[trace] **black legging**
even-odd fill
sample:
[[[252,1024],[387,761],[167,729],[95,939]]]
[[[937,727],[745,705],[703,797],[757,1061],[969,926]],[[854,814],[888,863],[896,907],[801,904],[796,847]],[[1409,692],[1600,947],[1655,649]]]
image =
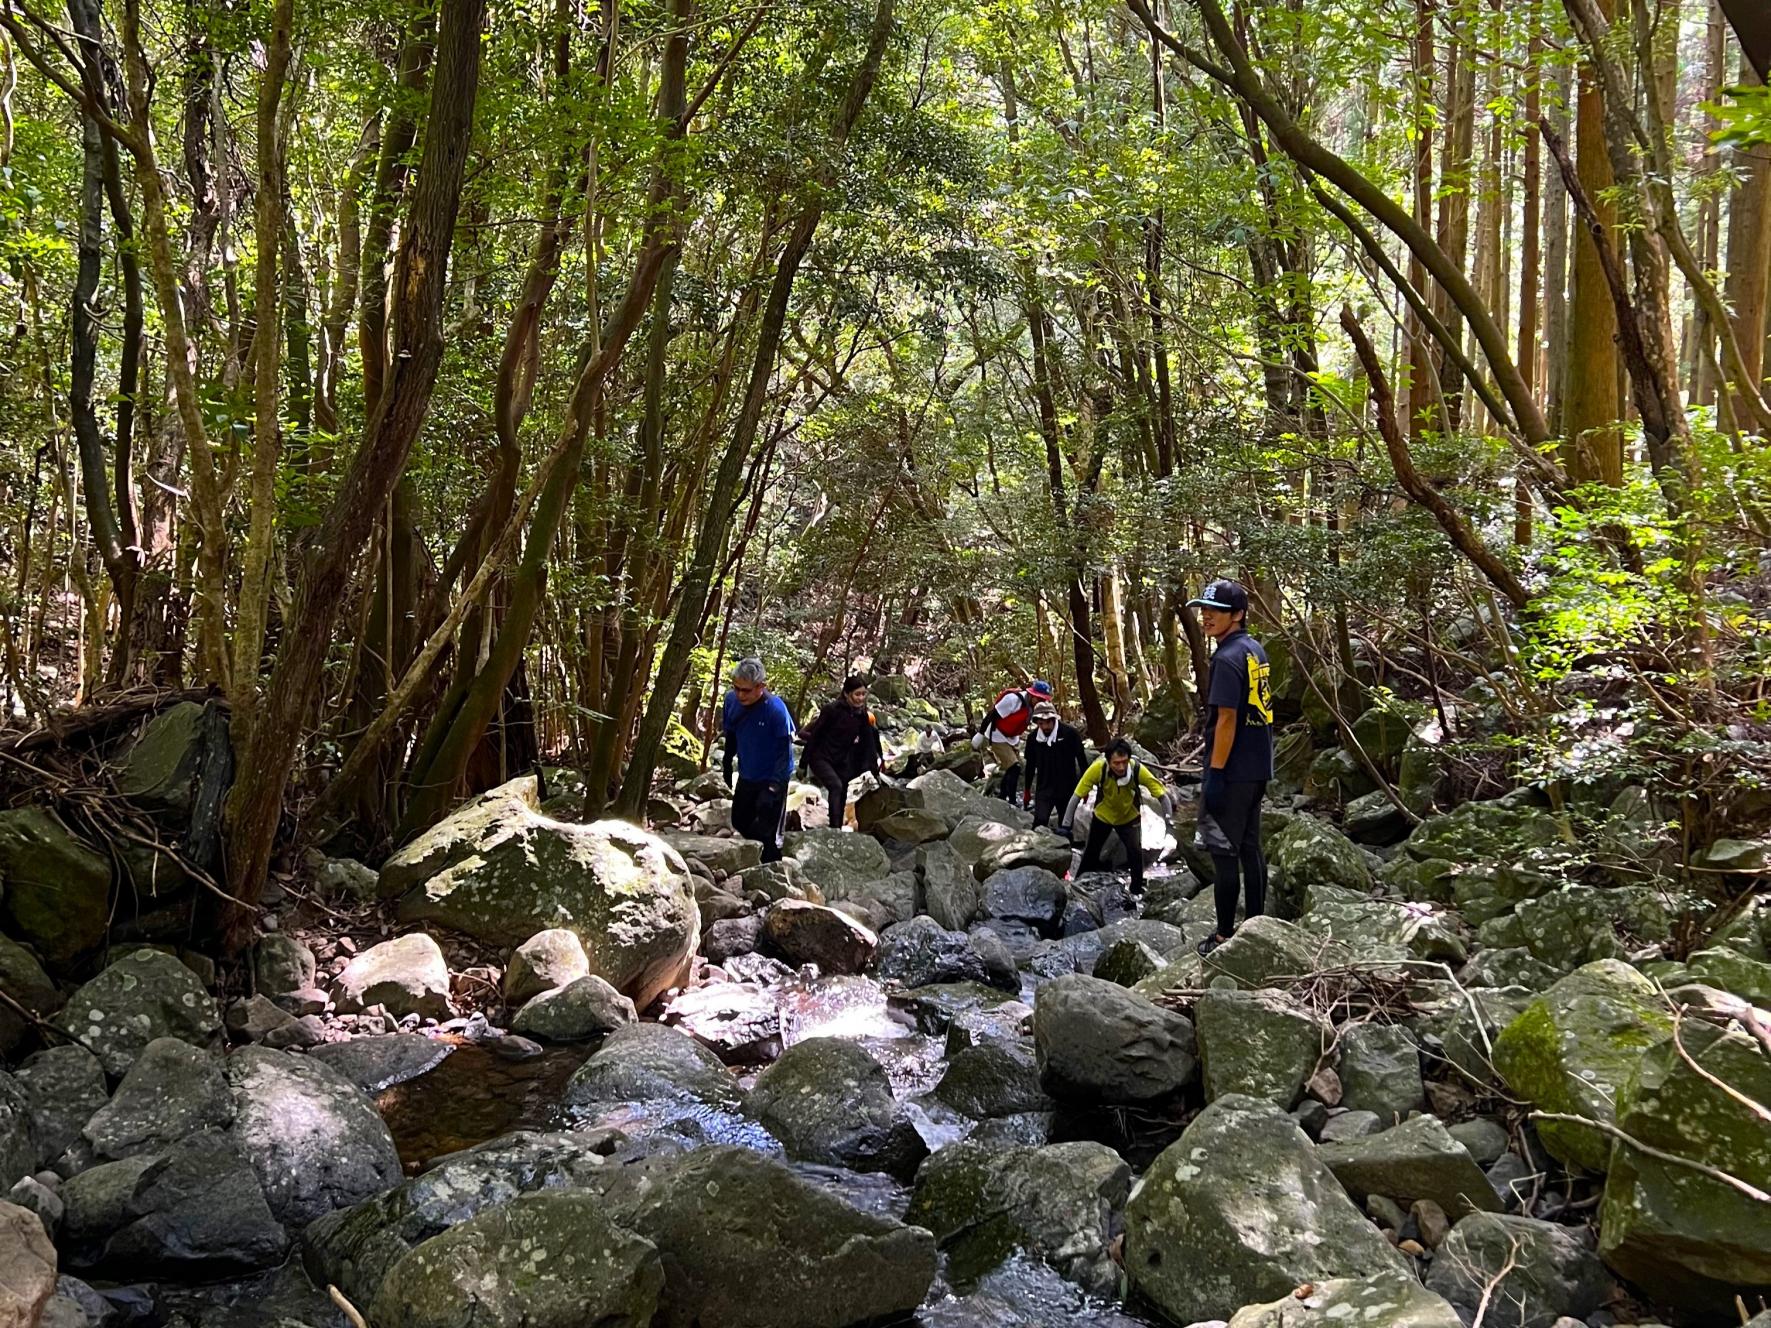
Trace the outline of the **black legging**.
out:
[[[829,808],[829,827],[840,828],[844,825],[849,777],[827,760],[815,759],[808,763],[809,772],[819,787],[825,792]]]
[[[1246,889],[1245,919],[1263,914],[1268,875],[1261,843],[1261,808],[1266,782],[1227,782],[1225,808],[1216,818],[1227,842],[1238,850],[1233,854],[1211,853],[1215,874],[1214,887],[1218,935],[1228,938],[1236,928],[1235,916],[1239,895]]]
[[[781,859],[786,814],[788,785],[786,781],[751,780],[740,777],[734,792],[732,815],[733,826],[743,838],[762,844],[762,862],[771,862]]]
[[[1077,871],[1078,876],[1100,868],[1100,852],[1104,847],[1109,833],[1117,833],[1127,853],[1131,874],[1131,889],[1136,893],[1144,890],[1144,870],[1141,835],[1141,816],[1124,825],[1110,825],[1096,815],[1091,822]]]

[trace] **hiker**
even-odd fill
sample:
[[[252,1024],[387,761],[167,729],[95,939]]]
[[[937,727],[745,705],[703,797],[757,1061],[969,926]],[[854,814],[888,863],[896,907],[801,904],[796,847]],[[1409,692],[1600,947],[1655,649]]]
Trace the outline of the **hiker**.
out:
[[[1030,724],[1034,708],[1041,702],[1051,701],[1053,694],[1051,683],[1037,679],[1025,689],[1010,686],[999,693],[986,716],[983,726],[972,742],[974,749],[982,749],[987,745],[1002,774],[997,795],[1011,803],[1015,801],[1021,775],[1020,743]]]
[[[863,676],[851,675],[844,681],[840,697],[826,705],[802,731],[805,766],[816,783],[825,791],[830,807],[830,828],[843,828],[848,786],[852,779],[864,773],[873,773],[883,783],[888,782],[883,770],[883,755],[876,717],[867,706],[868,682]]]
[[[1031,801],[1035,827],[1045,828],[1055,812],[1061,809],[1082,776],[1087,760],[1081,735],[1075,728],[1062,722],[1054,703],[1043,701],[1035,706],[1025,757],[1026,783],[1023,792],[1023,805]]]
[[[764,664],[754,656],[737,663],[723,707],[724,775],[733,790],[732,823],[742,837],[762,844],[762,862],[777,861],[781,858],[789,782],[795,767],[793,748],[794,721],[784,701],[768,689]],[[734,762],[737,767],[737,782],[732,784]]]
[[[1273,775],[1272,713],[1269,663],[1263,647],[1246,631],[1248,596],[1242,585],[1220,578],[1187,604],[1200,609],[1203,632],[1216,642],[1207,695],[1207,744],[1201,788],[1200,836],[1211,855],[1215,871],[1216,931],[1198,944],[1199,954],[1208,954],[1233,934],[1239,894],[1246,890],[1245,919],[1263,913],[1268,875],[1261,844],[1261,805],[1266,787]]]
[[[1093,816],[1076,876],[1100,869],[1100,855],[1109,833],[1116,833],[1125,849],[1130,866],[1132,894],[1144,893],[1144,869],[1142,852],[1140,791],[1146,791],[1157,801],[1165,823],[1172,814],[1172,800],[1165,786],[1146,768],[1134,759],[1130,743],[1121,737],[1110,744],[1105,755],[1092,763],[1081,777],[1063,815],[1059,833],[1071,834],[1077,808],[1090,792],[1098,790]]]

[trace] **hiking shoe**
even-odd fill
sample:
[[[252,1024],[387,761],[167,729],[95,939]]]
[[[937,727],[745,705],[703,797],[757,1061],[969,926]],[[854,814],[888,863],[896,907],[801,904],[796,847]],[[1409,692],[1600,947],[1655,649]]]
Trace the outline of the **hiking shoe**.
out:
[[[1196,947],[1197,953],[1202,957],[1207,956],[1224,943],[1227,938],[1214,933],[1201,940]]]

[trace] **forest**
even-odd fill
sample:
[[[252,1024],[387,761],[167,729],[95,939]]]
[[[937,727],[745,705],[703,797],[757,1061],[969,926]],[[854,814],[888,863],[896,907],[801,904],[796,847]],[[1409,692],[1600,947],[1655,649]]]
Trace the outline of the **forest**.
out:
[[[0,1323],[268,1328],[1181,1324],[1313,1328],[1350,1314],[1384,1328],[1771,1323],[1771,12],[1750,0],[730,0],[0,0],[0,1103]],[[1273,777],[1255,827],[1272,879],[1233,934],[1215,912],[1201,800],[1215,643],[1190,602],[1219,577],[1240,583],[1272,673]],[[1109,864],[1073,856],[1106,794],[1061,834],[1005,790],[988,707],[1037,683],[1095,756],[1123,738],[1166,794]],[[755,843],[723,773],[737,665],[752,658],[802,728],[853,679],[868,683],[881,760],[846,789],[783,780],[785,842]],[[495,1276],[536,1249],[533,1279]]]

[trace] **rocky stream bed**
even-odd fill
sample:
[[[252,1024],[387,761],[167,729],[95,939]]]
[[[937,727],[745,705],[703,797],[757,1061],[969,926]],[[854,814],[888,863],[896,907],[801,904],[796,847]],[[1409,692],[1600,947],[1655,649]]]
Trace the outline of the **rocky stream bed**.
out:
[[[1771,910],[1750,899],[1695,949],[1675,945],[1681,905],[1633,878],[1601,879],[1561,819],[1528,790],[1412,821],[1368,815],[1333,824],[1284,798],[1265,823],[1274,870],[1271,910],[1203,960],[1193,946],[1212,926],[1207,862],[1152,820],[1150,891],[1134,900],[1116,871],[1070,880],[1070,846],[980,790],[963,749],[902,785],[864,792],[849,830],[795,830],[779,864],[733,836],[718,776],[691,777],[653,807],[656,831],[575,819],[568,781],[522,778],[472,800],[379,869],[319,857],[253,951],[247,993],[218,996],[213,966],[173,944],[117,945],[99,963],[79,904],[96,872],[66,827],[35,807],[0,813],[10,1068],[0,1086],[0,1325],[348,1328],[354,1314],[373,1328],[827,1328],[898,1321],[945,1326],[1228,1323],[1229,1328],[1609,1328],[1616,1323],[1739,1323],[1771,1288]],[[1610,833],[1650,838],[1651,812],[1620,791]],[[796,788],[794,820],[825,824],[815,791]],[[372,920],[367,944],[337,934],[343,917]]]

